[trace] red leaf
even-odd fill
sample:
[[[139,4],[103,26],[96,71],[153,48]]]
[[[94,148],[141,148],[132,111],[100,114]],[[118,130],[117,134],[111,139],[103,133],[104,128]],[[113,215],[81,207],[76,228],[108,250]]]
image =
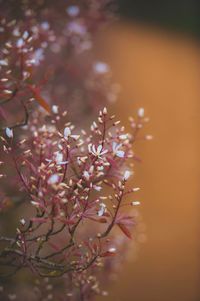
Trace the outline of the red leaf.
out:
[[[59,251],[60,249],[57,245],[49,241],[50,242],[48,242],[51,247],[56,251]]]
[[[102,217],[101,218],[87,217],[87,218],[96,222],[103,223],[107,223],[107,219]]]
[[[132,239],[131,233],[130,232],[127,227],[123,224],[119,224],[121,223],[117,224],[123,233],[130,239]]]
[[[74,225],[75,224],[75,220],[74,222],[73,220],[60,217],[56,218],[62,223],[66,225]]]
[[[96,220],[96,221],[100,223],[107,223],[107,219],[102,217]]]
[[[105,252],[100,255],[102,257],[109,257],[117,255],[116,254],[116,253],[108,251]]]
[[[23,161],[27,163],[27,166],[28,164],[32,172],[36,174],[37,172],[37,168],[33,165],[35,164],[33,164],[27,159],[23,157],[25,156],[21,157],[23,158]]]
[[[96,253],[98,249],[98,246],[95,242],[93,245],[93,248]]]
[[[39,89],[36,88],[30,85],[29,84],[29,88],[33,94],[33,95],[35,99],[40,105],[41,106],[49,113],[51,113],[51,110],[49,105],[46,101],[40,94],[40,93]]]
[[[0,117],[5,120],[7,119],[7,115],[4,109],[0,107]]]
[[[127,215],[123,213],[118,213],[117,217],[115,221],[116,224],[122,224],[127,226],[131,226],[135,225],[134,217],[132,216]]]
[[[141,158],[135,155],[134,155],[133,159],[140,163],[142,162]]]

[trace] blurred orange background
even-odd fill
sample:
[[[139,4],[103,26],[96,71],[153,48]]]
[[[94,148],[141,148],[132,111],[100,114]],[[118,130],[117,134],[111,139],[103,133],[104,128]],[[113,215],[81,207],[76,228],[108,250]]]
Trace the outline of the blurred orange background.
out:
[[[199,244],[200,230],[199,181],[199,161],[200,97],[199,81],[200,67],[199,43],[191,38],[136,24],[123,22],[98,35],[96,42],[96,54],[111,65],[115,81],[120,83],[122,87],[120,98],[114,106],[114,111],[122,119],[123,123],[128,124],[127,119],[139,107],[144,107],[150,122],[144,131],[153,135],[154,139],[149,142],[140,143],[137,148],[137,153],[141,155],[143,162],[139,167],[137,164],[135,180],[142,190],[139,196],[141,200],[142,205],[140,210],[146,225],[146,242],[140,246],[136,261],[126,261],[118,275],[118,280],[109,287],[110,296],[106,299],[110,301],[200,301],[200,263],[199,259],[200,251]]]

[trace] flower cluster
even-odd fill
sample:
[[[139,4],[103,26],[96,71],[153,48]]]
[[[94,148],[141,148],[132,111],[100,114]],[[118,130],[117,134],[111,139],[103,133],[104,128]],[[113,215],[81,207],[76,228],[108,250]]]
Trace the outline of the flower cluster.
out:
[[[136,221],[135,207],[141,204],[134,195],[140,188],[130,187],[129,178],[133,176],[134,161],[140,160],[132,150],[137,139],[151,139],[151,136],[141,136],[140,131],[146,121],[143,107],[138,110],[136,118],[130,118],[131,130],[129,134],[114,116],[109,115],[106,108],[102,109],[104,102],[113,102],[119,89],[118,85],[111,83],[111,71],[107,63],[95,58],[93,50],[93,40],[97,31],[115,18],[114,12],[115,8],[113,0],[66,0],[53,0],[0,0],[0,135],[0,183],[0,299],[5,301],[14,300],[36,300],[83,301],[91,300],[96,294],[107,295],[101,288],[123,255]],[[86,115],[91,117],[98,113],[96,121],[82,129]],[[24,279],[22,291],[20,279]]]
[[[130,210],[123,210],[128,206],[137,206],[139,203],[134,195],[140,189],[136,187],[130,188],[127,182],[133,173],[131,161],[137,158],[131,148],[137,139],[141,139],[139,132],[146,120],[139,109],[137,118],[131,118],[131,133],[127,133],[114,116],[109,116],[106,108],[99,112],[97,121],[93,122],[89,130],[77,130],[67,119],[67,112],[59,113],[59,108],[54,106],[52,116],[46,124],[41,120],[41,113],[35,112],[32,116],[29,126],[19,138],[15,136],[15,129],[6,128],[5,133],[1,138],[6,162],[12,161],[17,179],[14,184],[18,187],[18,199],[14,204],[26,209],[19,218],[16,233],[14,237],[0,236],[1,248],[0,257],[1,277],[10,276],[26,268],[38,276],[52,278],[62,277],[63,281],[67,281],[67,293],[71,300],[79,300],[80,294],[84,296],[81,300],[88,300],[94,294],[100,293],[97,275],[100,269],[106,269],[106,263],[112,261],[112,256],[118,253],[118,243],[121,236],[132,238],[130,229],[135,223],[135,219]],[[2,174],[2,180],[6,177],[6,174]],[[69,285],[69,278],[73,284]],[[62,296],[63,300],[69,300]]]
[[[34,1],[12,1],[8,0],[1,3],[0,20],[0,71],[1,75],[0,82],[0,118],[1,116],[0,127],[14,127],[27,124],[30,112],[36,102],[50,113],[52,104],[58,103],[61,109],[66,108],[70,111],[74,119],[79,120],[80,116],[79,112],[87,114],[106,100],[111,101],[115,100],[118,86],[111,83],[111,74],[109,66],[104,62],[94,58],[93,49],[93,38],[97,30],[115,18],[110,0],[104,0],[100,1],[94,0],[70,1],[58,0],[55,7],[55,1],[38,0]]]

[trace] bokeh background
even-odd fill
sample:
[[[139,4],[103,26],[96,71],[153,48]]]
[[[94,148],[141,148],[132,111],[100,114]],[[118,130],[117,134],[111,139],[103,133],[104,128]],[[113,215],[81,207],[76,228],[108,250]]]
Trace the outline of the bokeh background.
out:
[[[151,119],[146,131],[155,137],[151,142],[140,143],[137,148],[137,152],[141,155],[143,162],[140,166],[136,166],[137,171],[134,181],[143,188],[139,196],[142,202],[141,213],[146,225],[145,233],[136,256],[134,250],[118,273],[118,278],[109,289],[110,293],[109,301],[200,301],[200,206],[199,181],[200,177],[199,160],[200,142],[199,138],[200,122],[200,91],[199,87],[200,63],[200,53],[198,20],[194,1],[126,1],[120,1],[122,19],[107,30],[98,35],[96,42],[96,54],[102,58],[111,65],[115,81],[120,83],[122,87],[119,101],[115,104],[113,109],[121,118],[123,123],[127,123],[127,117],[133,114],[136,108],[143,106],[147,114]]]

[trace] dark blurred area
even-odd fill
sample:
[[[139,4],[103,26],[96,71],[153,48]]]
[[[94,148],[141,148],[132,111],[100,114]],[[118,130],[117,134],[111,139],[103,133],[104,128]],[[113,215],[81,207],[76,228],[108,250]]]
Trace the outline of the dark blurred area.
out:
[[[120,14],[125,18],[131,19],[135,21],[150,23],[153,25],[158,25],[168,29],[190,34],[200,37],[200,14],[198,9],[199,5],[198,6],[199,1],[193,0],[167,0],[163,1],[157,0],[118,0],[119,5],[120,9]]]

